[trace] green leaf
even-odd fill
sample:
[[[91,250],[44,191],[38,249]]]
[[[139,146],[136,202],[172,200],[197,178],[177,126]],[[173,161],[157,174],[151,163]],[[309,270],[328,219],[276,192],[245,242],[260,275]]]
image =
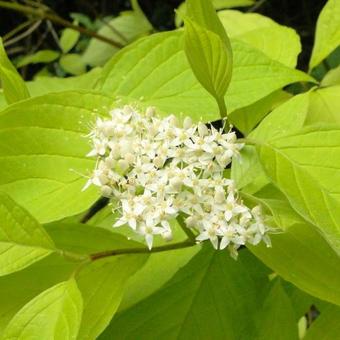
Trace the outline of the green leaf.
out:
[[[212,3],[211,0],[206,1],[204,0],[187,0],[186,3],[187,8],[186,11],[187,16],[199,26],[208,30],[214,33],[221,38],[226,47],[230,49],[229,39],[225,30],[217,15]]]
[[[166,32],[152,35],[136,42],[125,48],[120,52],[104,67],[102,77],[98,87],[108,93],[130,98],[130,103],[143,106],[156,106],[161,112],[190,115],[194,119],[198,120],[202,117],[206,121],[219,119],[218,107],[213,100],[199,84],[191,71],[183,50],[183,32]],[[232,41],[232,46],[234,58],[233,76],[226,97],[229,113],[235,110],[249,105],[255,102],[288,84],[299,81],[311,81],[310,77],[303,73],[286,67],[269,59],[260,52],[241,42]]]
[[[32,97],[34,97],[46,94],[53,92],[62,92],[70,90],[75,90],[90,89],[94,88],[98,80],[101,73],[101,68],[95,68],[85,74],[79,76],[63,78],[53,77],[37,77],[34,81],[30,81],[26,83],[30,93]]]
[[[55,251],[55,247],[53,242],[43,228],[39,225],[37,221],[5,194],[0,193],[0,276],[6,275],[13,272],[20,270],[40,260]]]
[[[237,7],[245,7],[253,5],[255,2],[255,0],[212,0],[213,4],[216,9],[228,8]]]
[[[340,264],[340,259],[338,255],[329,245],[314,226],[298,215],[292,208],[282,194],[278,193],[276,189],[273,191],[272,186],[268,186],[267,189],[262,191],[256,195],[266,207],[268,207],[273,215],[275,224],[283,231],[269,235],[273,246],[269,248],[263,245],[253,246],[249,246],[250,250],[262,261],[276,273],[302,290],[321,299],[340,305],[340,274],[338,269]]]
[[[86,66],[82,58],[79,54],[71,53],[70,54],[66,54],[61,57],[60,60],[60,65],[63,69],[64,71],[73,75],[78,75],[82,74],[86,72]]]
[[[256,129],[249,134],[249,138],[262,142],[266,141],[299,131],[303,127],[308,113],[309,105],[309,93],[304,93],[293,97],[275,109],[266,117],[264,119]]]
[[[245,13],[233,10],[226,10],[218,13],[220,19],[224,27],[228,33],[229,37],[238,39],[261,51],[270,58],[290,67],[294,68],[296,65],[298,56],[301,51],[301,45],[299,36],[294,29],[278,24],[269,18],[256,13]]]
[[[69,340],[76,339],[80,325],[82,310],[82,298],[74,279],[70,279],[69,281],[63,282],[45,291],[26,304],[13,318],[8,325],[3,334],[2,339],[27,339],[32,338]]]
[[[53,240],[58,248],[64,250],[81,254],[86,254],[115,249],[122,249],[134,247],[146,248],[144,244],[139,243],[129,240],[123,236],[101,228],[91,226],[87,224],[77,223],[67,223],[58,221],[45,225],[46,230]]]
[[[197,79],[202,85],[216,100],[220,108],[220,112],[222,116],[226,116],[224,100],[224,97],[231,79],[232,69],[232,55],[230,43],[226,44],[219,35],[200,26],[189,19],[185,19],[185,52],[192,69]]]
[[[315,39],[313,50],[309,65],[310,69],[314,68],[334,50],[340,45],[340,2],[337,0],[328,0],[321,12],[318,19],[316,28]]]
[[[41,50],[33,54],[25,56],[18,62],[17,67],[21,67],[30,64],[45,63],[49,63],[57,59],[60,55],[60,53],[56,51],[50,50]]]
[[[142,36],[146,35],[152,30],[152,26],[147,19],[142,11],[134,4],[135,7],[133,11],[124,12],[119,16],[105,23],[102,28],[99,29],[98,34],[106,37],[125,45]],[[94,66],[101,66],[110,58],[119,51],[119,48],[93,38],[90,42],[82,57],[85,63]]]
[[[119,311],[129,308],[152,294],[158,290],[168,281],[172,278],[179,269],[187,264],[193,256],[197,254],[201,247],[197,247],[193,247],[175,250],[170,252],[155,253],[150,255],[145,265],[136,273],[132,276],[127,285],[125,294],[121,304],[119,307]]]
[[[17,71],[8,58],[5,51],[1,37],[0,40],[0,77],[5,98],[8,104],[10,104],[30,97],[29,93],[27,89],[23,80]]]
[[[187,12],[188,18],[185,19],[184,49],[188,60],[193,72],[198,80],[202,85],[216,100],[218,104],[221,116],[226,116],[226,111],[224,97],[231,80],[233,63],[233,56],[229,39],[222,25],[210,0],[209,1],[199,0],[187,0]]]
[[[257,154],[256,150],[254,146],[246,145],[241,151],[240,157],[233,159],[231,169],[231,179],[235,180],[236,187],[244,192],[251,194],[256,192],[264,186],[270,182],[263,170]]]
[[[258,313],[257,318],[258,329],[259,329],[256,339],[263,340],[270,340],[274,339],[281,340],[298,340],[298,329],[292,304],[284,289],[283,288],[279,279],[275,279],[272,283],[268,294],[261,308]]]
[[[227,8],[240,7],[245,7],[253,5],[255,2],[255,0],[212,0],[212,3],[215,9],[218,10]],[[184,2],[180,4],[180,6],[176,9],[175,20],[175,25],[176,27],[180,27],[183,22],[183,18],[186,14],[186,2]]]
[[[68,90],[91,89],[95,86],[101,73],[100,68],[94,68],[89,72],[80,76],[74,77],[61,78],[55,77],[43,77],[43,76],[35,78],[35,80],[26,82],[26,85],[32,97],[38,96],[49,93],[54,92],[63,92]],[[0,88],[0,109],[6,107],[6,102],[2,91]]]
[[[59,43],[63,53],[67,53],[75,46],[79,39],[80,35],[81,34],[77,31],[73,29],[69,28],[65,28],[62,32]]]
[[[229,116],[229,121],[241,131],[244,135],[248,135],[261,120],[271,111],[289,99],[292,96],[285,91],[279,90],[274,92],[254,103],[248,106],[239,109],[232,112]]]
[[[279,189],[285,194],[295,210],[299,213],[308,221],[316,225],[335,250],[340,253],[340,176],[340,130],[338,126],[320,128],[316,127],[305,130],[297,134],[276,139],[259,147],[260,160],[267,174]]]
[[[72,272],[80,263],[74,262],[68,262],[63,258],[57,254],[53,254],[40,261],[22,270],[0,278],[0,297],[1,301],[0,308],[0,338],[3,333],[8,323],[12,318],[22,307],[39,294],[52,286],[57,284],[69,278]]]
[[[0,113],[0,189],[8,194],[41,222],[53,221],[82,212],[90,206],[98,197],[98,190],[91,188],[83,192],[81,190],[87,180],[83,177],[89,174],[94,168],[94,162],[85,156],[91,149],[85,136],[89,131],[91,124],[99,114],[106,114],[110,110],[113,100],[109,97],[96,93],[75,91],[57,93],[34,98],[8,107]]]
[[[266,117],[264,119],[256,129],[249,134],[249,139],[258,142],[262,142],[298,131],[303,127],[308,112],[309,94],[305,93],[306,94],[297,95],[275,109]],[[263,170],[261,163],[256,152],[255,147],[251,146],[245,146],[241,152],[241,158],[233,160],[231,175],[239,189],[243,189],[243,191],[251,194],[256,192],[264,186],[269,183],[269,179]]]
[[[79,334],[77,339],[96,339],[108,325],[113,317],[119,306],[125,290],[127,281],[134,272],[141,268],[148,257],[148,255],[137,254],[139,255],[133,255],[114,257],[92,263],[81,271],[77,279],[77,283],[82,294],[84,302],[84,310]],[[145,284],[141,280],[139,284]]]
[[[321,85],[324,86],[340,85],[340,66],[339,66],[335,68],[328,71],[328,72],[324,77],[321,82]]]
[[[201,251],[184,267],[177,272],[174,277],[157,292],[132,307],[116,315],[110,325],[99,339],[148,339],[152,338],[173,339],[233,339],[248,338],[253,331],[254,327],[253,315],[257,312],[258,306],[266,290],[267,282],[267,270],[245,250],[241,252],[238,261],[233,260],[227,252],[216,252],[209,245]]]
[[[340,326],[340,307],[332,305],[328,305],[326,309],[322,310],[321,314],[317,318],[311,325],[306,334],[303,340],[333,340],[339,338]]]
[[[310,102],[308,115],[306,120],[306,124],[312,124],[321,122],[330,123],[340,123],[340,86],[332,86],[330,87],[317,89],[311,92],[309,96]]]
[[[79,265],[79,263],[68,257],[63,257],[58,254],[53,254],[20,271],[1,278],[0,283],[0,335],[11,318],[27,303],[36,296],[45,290],[54,285],[69,278]],[[121,236],[105,230],[84,224],[68,224],[57,222],[45,226],[48,233],[60,250],[81,255],[115,249],[135,247],[140,245]],[[114,272],[118,280],[121,272]],[[130,270],[126,268],[122,272],[124,275],[124,271]],[[97,282],[93,280],[93,286]],[[139,257],[136,262],[140,263]]]

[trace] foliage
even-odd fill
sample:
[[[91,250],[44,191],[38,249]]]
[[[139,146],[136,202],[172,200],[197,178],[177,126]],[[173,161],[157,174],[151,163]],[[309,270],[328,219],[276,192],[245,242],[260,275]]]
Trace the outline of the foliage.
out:
[[[0,40],[0,265],[0,339],[21,339],[179,339],[337,339],[339,331],[340,311],[340,76],[338,56],[340,45],[340,1],[328,0],[318,18],[314,45],[309,65],[309,73],[296,69],[298,56],[302,48],[298,34],[291,28],[283,26],[262,15],[243,11],[243,7],[254,5],[251,0],[188,0],[178,8],[175,19],[178,30],[157,33],[135,0],[130,11],[100,20],[76,12],[56,37],[57,49],[40,49],[10,61]],[[141,237],[123,229],[112,228],[120,212],[117,201],[105,199],[96,188],[82,189],[96,167],[96,161],[86,156],[91,150],[88,134],[114,110],[126,104],[145,111],[151,105],[162,119],[172,114],[182,123],[187,115],[200,129],[232,125],[244,147],[222,175],[235,181],[242,205],[262,207],[270,230],[271,248],[263,244],[247,244],[239,249],[239,257],[235,261],[226,251],[213,249],[209,243],[196,244],[196,230],[187,228],[179,217],[171,221],[172,241],[158,240],[149,252]],[[17,70],[23,70],[31,64],[37,71],[31,81],[24,81]],[[60,20],[48,9],[38,6],[40,20]],[[0,1],[0,6],[18,10],[16,2]],[[30,15],[37,15],[35,7]]]

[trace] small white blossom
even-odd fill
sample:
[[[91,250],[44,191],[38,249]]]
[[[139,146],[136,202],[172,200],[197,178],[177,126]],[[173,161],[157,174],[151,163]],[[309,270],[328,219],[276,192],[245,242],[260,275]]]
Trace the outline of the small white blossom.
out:
[[[259,207],[250,209],[239,199],[233,180],[224,177],[224,170],[231,162],[233,157],[238,156],[243,144],[238,143],[235,132],[219,130],[201,123],[195,125],[189,117],[184,118],[182,127],[176,117],[172,116],[162,119],[156,117],[154,108],[148,108],[145,113],[140,113],[128,106],[111,110],[109,119],[98,118],[94,127],[90,134],[92,149],[87,156],[97,158],[96,168],[84,188],[94,185],[99,187],[103,196],[116,199],[119,216],[115,222],[114,227],[126,225],[144,238],[148,248],[152,248],[154,237],[158,236],[169,242],[173,237],[171,222],[180,214],[185,222],[186,227],[191,228],[196,235],[196,240],[200,242],[209,240],[216,249],[228,249],[233,257],[237,257],[237,248],[248,243],[255,245],[263,241],[270,247],[269,231]]]

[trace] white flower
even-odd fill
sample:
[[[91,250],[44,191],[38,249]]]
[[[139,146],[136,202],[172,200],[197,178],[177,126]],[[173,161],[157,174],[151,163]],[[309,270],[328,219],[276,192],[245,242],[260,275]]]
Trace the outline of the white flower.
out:
[[[138,229],[137,228],[137,220],[145,208],[145,205],[138,203],[135,204],[132,200],[127,200],[125,199],[121,201],[123,213],[121,217],[114,225],[116,227],[126,224],[127,224],[134,230]]]
[[[201,241],[210,240],[215,249],[218,249],[218,240],[217,229],[213,226],[211,226],[199,234],[196,238],[197,241]]]
[[[119,206],[114,209],[120,213],[113,227],[126,225],[143,237],[150,250],[156,235],[168,241],[172,239],[171,221],[181,215],[187,228],[191,228],[199,242],[209,240],[216,249],[228,249],[233,257],[237,257],[237,249],[242,245],[249,243],[255,245],[262,241],[270,247],[269,229],[266,225],[259,207],[249,209],[239,198],[233,180],[224,177],[224,170],[234,156],[238,156],[243,144],[238,143],[235,132],[214,129],[216,128],[201,123],[193,124],[190,118],[186,117],[181,126],[176,116],[170,116],[163,119],[156,117],[154,108],[148,108],[145,113],[138,112],[129,106],[111,110],[109,119],[97,118],[95,126],[89,135],[92,143],[92,149],[87,156],[97,158],[96,167],[83,190],[92,185],[99,187],[103,195],[113,199]]]
[[[235,227],[228,225],[227,226],[221,227],[218,231],[218,235],[223,237],[222,238],[220,244],[220,249],[222,250],[226,248],[231,242],[234,242],[236,232]]]
[[[146,242],[149,249],[151,250],[152,248],[154,235],[159,235],[163,233],[165,231],[161,228],[152,226],[153,225],[144,225],[146,226],[141,226],[139,230],[139,233],[144,236]]]

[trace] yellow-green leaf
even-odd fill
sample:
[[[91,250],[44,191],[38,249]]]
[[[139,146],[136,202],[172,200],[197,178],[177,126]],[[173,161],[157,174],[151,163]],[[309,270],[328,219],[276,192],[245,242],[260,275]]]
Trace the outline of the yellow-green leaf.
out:
[[[321,12],[318,19],[316,28],[315,39],[313,50],[309,65],[310,69],[314,68],[334,50],[340,45],[340,0],[328,0]]]
[[[17,71],[8,58],[3,45],[1,37],[0,39],[0,77],[2,86],[7,103],[10,104],[30,97],[29,93],[23,80]]]
[[[28,303],[15,315],[6,328],[2,337],[3,340],[23,339],[69,340],[73,340],[77,338],[81,319],[83,304],[81,295],[74,279],[69,280],[56,285],[40,294]]]

